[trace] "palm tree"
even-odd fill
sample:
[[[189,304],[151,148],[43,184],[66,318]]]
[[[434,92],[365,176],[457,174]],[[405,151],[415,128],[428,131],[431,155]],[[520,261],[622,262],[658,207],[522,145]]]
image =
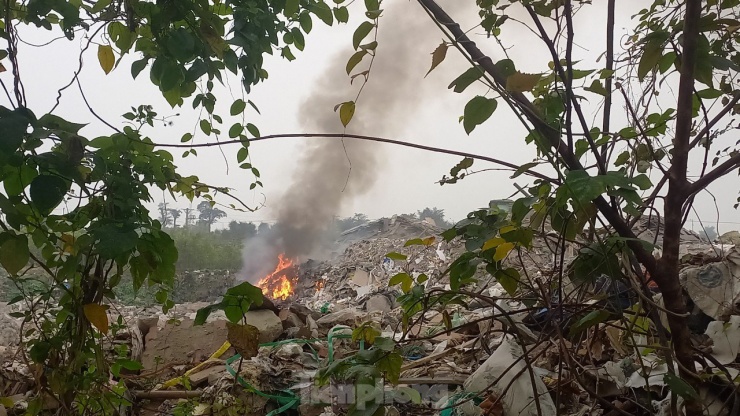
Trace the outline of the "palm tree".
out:
[[[173,228],[177,228],[177,220],[181,214],[181,210],[179,209],[169,209],[169,213],[172,218],[173,226]]]
[[[210,232],[212,224],[216,222],[218,219],[226,217],[226,212],[212,206],[209,201],[203,201],[197,205],[197,209],[199,212],[199,220],[207,225],[208,232]]]
[[[165,227],[171,222],[170,213],[167,207],[168,204],[165,202],[158,204],[158,207],[160,215],[159,219],[163,227]]]

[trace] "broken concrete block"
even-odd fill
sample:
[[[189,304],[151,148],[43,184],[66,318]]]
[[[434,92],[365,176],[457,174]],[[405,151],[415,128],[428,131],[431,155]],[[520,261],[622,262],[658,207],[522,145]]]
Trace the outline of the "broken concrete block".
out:
[[[211,382],[211,380],[217,380],[227,374],[226,368],[222,364],[217,366],[211,367],[193,374],[188,377],[190,379],[191,385],[195,386],[199,386],[208,382],[208,384],[216,384]]]
[[[143,318],[139,317],[136,324],[138,328],[142,334],[147,334],[152,327],[157,327],[160,319],[159,315],[156,315]]]
[[[557,411],[544,383],[540,377],[535,375],[535,386],[531,382],[531,377],[524,360],[517,360],[523,353],[513,337],[508,336],[503,339],[501,344],[494,352],[464,383],[464,387],[467,392],[474,393],[483,392],[493,384],[492,391],[499,396],[503,395],[502,401],[505,415],[532,416],[538,415],[538,410],[534,401],[538,400],[543,415],[556,415]]]
[[[357,294],[356,299],[360,299],[368,294],[372,291],[373,287],[370,285],[365,285],[367,286],[362,286],[355,289],[357,290],[355,290]]]
[[[357,309],[351,308],[347,308],[324,316],[317,320],[316,323],[319,327],[328,329],[337,325],[344,325],[352,327],[360,324],[365,314]]]
[[[360,286],[365,286],[371,284],[371,278],[368,272],[362,269],[358,268],[354,272],[352,276],[352,281],[355,285]]]
[[[279,316],[282,321],[283,327],[285,329],[296,327],[301,327],[305,325],[298,315],[289,310],[281,310]]]
[[[145,346],[141,359],[145,371],[151,371],[164,365],[176,363],[183,364],[195,364],[203,361],[220,348],[227,339],[226,321],[217,321],[198,326],[193,326],[193,321],[188,319],[178,322],[167,323],[161,331],[156,327],[151,328],[145,337]]]
[[[307,307],[298,303],[294,303],[290,305],[289,310],[298,316],[301,320],[305,322],[307,317],[310,316],[317,320],[321,315],[319,312],[314,311]]]
[[[272,311],[268,309],[261,310],[250,310],[245,315],[246,324],[256,326],[260,333],[259,343],[266,343],[274,341],[279,337],[283,330],[283,324],[279,317]]]
[[[368,312],[372,312],[379,311],[385,313],[392,311],[392,303],[390,299],[386,296],[381,294],[376,295],[372,296],[367,300],[365,304],[365,308]]]

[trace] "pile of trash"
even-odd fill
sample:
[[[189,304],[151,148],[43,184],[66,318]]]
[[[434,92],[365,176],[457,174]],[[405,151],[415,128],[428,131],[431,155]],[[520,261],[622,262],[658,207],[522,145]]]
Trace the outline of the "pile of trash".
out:
[[[266,415],[293,414],[312,416],[342,415],[361,406],[383,406],[387,415],[487,416],[492,415],[610,415],[639,413],[669,415],[674,393],[682,397],[671,366],[660,349],[654,324],[640,312],[640,304],[628,284],[601,275],[589,288],[562,287],[557,293],[568,293],[545,302],[509,295],[499,282],[480,282],[479,297],[451,304],[444,308],[427,308],[405,322],[398,288],[388,283],[395,274],[427,275],[426,289],[450,287],[444,272],[465,249],[461,241],[444,242],[437,227],[428,222],[396,217],[368,223],[347,231],[340,237],[341,253],[328,261],[308,261],[299,266],[299,279],[290,298],[264,304],[247,312],[244,321],[257,342],[229,323],[223,312],[214,310],[203,325],[193,325],[199,310],[209,302],[181,303],[164,315],[158,308],[115,305],[108,311],[111,322],[121,319],[125,328],[106,341],[105,348],[111,355],[118,345],[127,345],[128,359],[141,362],[141,370],[123,372],[114,382],[124,382],[142,415],[170,415],[187,405],[194,415],[225,414]],[[690,318],[695,344],[705,357],[703,369],[716,374],[711,385],[696,392],[708,406],[709,414],[730,414],[724,407],[740,370],[740,248],[721,241],[715,245],[690,232],[684,232],[681,282],[693,310]],[[0,303],[0,396],[14,398],[9,414],[16,414],[31,394],[34,380],[17,351],[18,320],[8,315],[10,308]],[[535,286],[552,287],[559,265],[546,235],[535,238],[533,249],[507,265],[530,272]],[[392,377],[374,379],[373,384],[356,383],[348,374],[361,377],[369,366],[351,360],[356,356],[383,359],[395,353],[401,370]],[[645,220],[635,226],[641,239],[659,239],[660,223]],[[347,362],[350,368],[319,383],[327,369],[336,368]],[[566,245],[565,264],[577,255],[577,245]],[[407,240],[430,238],[426,244],[404,246]],[[657,305],[662,302],[660,293],[647,293]],[[581,295],[579,303],[567,303]]]

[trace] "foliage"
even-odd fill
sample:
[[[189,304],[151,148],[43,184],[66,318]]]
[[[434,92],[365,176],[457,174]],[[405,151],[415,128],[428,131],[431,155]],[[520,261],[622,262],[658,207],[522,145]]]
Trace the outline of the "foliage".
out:
[[[433,220],[438,227],[445,228],[449,228],[453,226],[453,224],[445,218],[444,210],[434,207],[431,208],[427,207],[422,210],[417,212],[417,217],[422,220],[429,218]]]
[[[338,231],[342,232],[363,224],[369,221],[369,219],[366,214],[360,213],[356,213],[350,217],[340,218],[335,221],[335,225]]]
[[[203,201],[198,204],[197,208],[199,212],[199,218],[200,222],[206,224],[209,233],[213,224],[218,220],[227,216],[226,212],[214,207],[214,203],[210,201]]]
[[[231,221],[227,229],[216,230],[215,234],[221,239],[224,239],[233,242],[243,243],[246,240],[257,235],[257,228],[252,222],[245,222]]]
[[[196,229],[180,228],[168,231],[175,242],[175,246],[180,254],[176,263],[177,271],[212,269],[225,270],[240,270],[242,263],[242,252],[243,241],[235,241],[222,238],[221,233],[200,231]]]
[[[110,134],[86,138],[86,125],[59,117],[59,100],[49,114],[28,105],[22,81],[44,76],[39,67],[30,78],[18,64],[18,39],[15,26],[34,25],[41,31],[61,31],[67,39],[82,38],[82,55],[95,43],[98,61],[105,74],[121,70],[122,56],[135,55],[129,71],[135,79],[147,68],[147,77],[173,107],[188,104],[203,111],[198,124],[203,135],[218,138],[223,130],[244,143],[235,158],[252,177],[251,189],[260,186],[259,171],[249,163],[248,138],[260,135],[256,126],[245,121],[246,107],[256,110],[256,105],[246,98],[233,99],[228,115],[242,118],[229,127],[216,111],[215,82],[224,83],[227,72],[238,76],[246,93],[269,75],[263,67],[264,55],[279,52],[286,60],[294,59],[293,50],[302,50],[314,17],[330,25],[346,14],[346,8],[336,3],[331,7],[322,0],[280,1],[251,0],[151,2],[138,0],[124,1],[7,0],[3,7],[0,32],[8,47],[0,52],[0,72],[7,70],[13,81],[3,87],[9,102],[0,108],[0,177],[4,192],[0,194],[0,264],[20,288],[30,266],[44,271],[50,287],[39,297],[22,296],[28,307],[23,325],[35,327],[24,334],[30,361],[48,369],[36,390],[58,401],[62,414],[110,414],[121,402],[121,383],[111,386],[108,369],[116,369],[103,359],[102,339],[115,333],[117,326],[107,325],[106,304],[127,272],[135,292],[145,286],[157,289],[154,297],[166,310],[173,304],[169,296],[178,258],[176,243],[163,229],[172,213],[163,207],[160,221],[153,219],[145,204],[152,201],[150,190],[157,189],[192,200],[201,197],[212,203],[212,190],[228,196],[228,189],[210,187],[194,176],[183,176],[173,163],[173,155],[159,148],[146,132],[158,115],[150,106],[135,106],[117,122],[100,121],[112,129]],[[38,309],[48,311],[54,290],[62,293],[58,306],[40,320],[35,318]],[[85,99],[78,69],[70,83],[59,91],[59,98],[74,82]],[[209,225],[222,216],[217,209],[202,219]],[[30,404],[29,413],[34,415],[41,406],[41,395]],[[183,133],[182,142],[192,141],[195,133]],[[69,58],[83,68],[82,56]],[[192,147],[182,157],[198,155]]]

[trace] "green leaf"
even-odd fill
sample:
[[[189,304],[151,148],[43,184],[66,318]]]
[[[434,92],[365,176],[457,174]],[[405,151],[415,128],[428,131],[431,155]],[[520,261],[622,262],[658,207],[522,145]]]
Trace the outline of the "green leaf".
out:
[[[379,0],[365,0],[365,2],[366,10],[370,12],[379,10]]]
[[[240,114],[245,110],[246,104],[242,99],[236,99],[232,104],[230,108],[230,114],[233,116]]]
[[[234,138],[238,137],[241,133],[243,131],[244,127],[241,123],[234,123],[230,128],[228,132],[230,138]]]
[[[339,112],[340,120],[344,127],[346,127],[352,119],[355,112],[355,105],[354,101],[347,101],[349,102],[342,103],[339,108]]]
[[[247,123],[247,131],[255,137],[261,137],[260,131],[259,130],[255,125],[251,123]]]
[[[347,23],[349,19],[349,12],[347,8],[348,7],[342,6],[334,9],[334,13],[336,20],[340,23]]]
[[[445,58],[447,53],[448,47],[447,43],[443,41],[432,53],[432,63],[430,68],[425,75],[425,77],[429,75]]]
[[[122,360],[117,360],[118,365],[119,364],[124,368],[131,371],[137,371],[143,369],[143,365],[140,362],[132,360],[126,359],[120,359]]]
[[[421,393],[417,390],[411,387],[406,386],[402,386],[395,389],[394,396],[397,402],[402,403],[411,403],[419,405],[422,401]]]
[[[389,286],[401,285],[401,288],[404,293],[408,293],[411,289],[412,283],[413,285],[413,280],[411,276],[406,273],[398,273],[392,277],[389,281]]]
[[[114,259],[122,254],[133,251],[137,244],[140,237],[134,229],[124,229],[113,224],[107,224],[96,229],[91,232],[97,241],[96,248],[101,257],[109,259]]]
[[[114,66],[115,62],[115,57],[111,45],[98,45],[98,59],[101,67],[106,74],[110,73]]]
[[[377,48],[378,44],[378,42],[377,41],[373,41],[367,44],[360,45],[360,49],[365,50],[374,50]]]
[[[5,233],[1,235],[0,246],[0,263],[10,275],[15,275],[25,267],[30,258],[30,253],[28,245],[28,238],[24,235],[14,235]]]
[[[671,392],[677,394],[685,399],[690,399],[699,400],[699,396],[693,387],[685,381],[678,376],[672,373],[665,373],[663,380],[669,388]]]
[[[362,41],[372,30],[375,26],[372,22],[365,21],[358,26],[353,35],[353,49],[357,50]]]
[[[261,305],[263,297],[261,289],[247,282],[244,282],[227,290],[225,296],[230,297],[238,297],[243,298],[257,305]]]
[[[378,336],[374,339],[373,346],[378,349],[389,352],[394,350],[395,346],[395,341],[391,338]]]
[[[311,32],[312,28],[312,19],[310,14],[305,12],[300,15],[299,20],[300,25],[304,32],[304,33],[308,34]]]
[[[504,270],[498,270],[495,275],[496,280],[499,282],[509,295],[514,296],[516,293],[520,279],[521,278],[519,273],[516,269],[512,268],[508,268]]]
[[[248,150],[242,146],[237,153],[237,161],[238,163],[242,163],[248,156]]]
[[[0,106],[0,156],[4,153],[8,154],[16,151],[21,146],[28,127],[30,123],[26,115],[19,109],[11,111],[4,107]]]
[[[403,358],[399,353],[393,352],[386,355],[380,360],[376,364],[378,369],[384,373],[387,380],[394,385],[398,383],[403,362]]]
[[[204,119],[201,119],[199,123],[200,128],[203,132],[204,134],[209,135],[211,134],[212,130],[211,124],[208,120]]]
[[[69,188],[68,183],[63,179],[57,176],[44,174],[33,179],[30,186],[30,197],[36,209],[43,215],[47,215],[61,203]]]
[[[385,255],[385,257],[395,260],[406,260],[407,258],[407,256],[403,254],[395,252],[390,252]]]
[[[705,99],[714,99],[718,98],[724,94],[720,91],[712,88],[708,88],[699,91],[695,94],[700,98]]]
[[[359,51],[354,53],[347,62],[346,69],[347,74],[349,75],[353,69],[357,66],[368,53],[367,50],[361,50]]]
[[[500,72],[502,76],[507,77],[511,76],[517,72],[513,61],[509,59],[502,59],[495,64],[495,68]]]
[[[65,132],[77,134],[80,130],[88,124],[74,123],[66,120],[58,116],[51,114],[44,114],[38,121],[39,125],[50,129],[63,131]]]
[[[181,138],[181,143],[188,142],[193,139],[193,134],[191,133],[185,133]]]
[[[29,165],[25,164],[18,168],[11,168],[7,170],[6,176],[3,182],[4,187],[8,196],[16,196],[21,194],[30,183],[38,174],[35,168]]]
[[[459,76],[449,84],[448,89],[453,89],[454,92],[459,93],[463,92],[466,88],[474,82],[478,80],[483,75],[483,71],[480,67],[476,66],[469,69]]]
[[[52,346],[49,342],[45,341],[38,341],[30,348],[29,355],[32,360],[37,363],[44,363],[48,357],[50,351]]]
[[[298,13],[300,4],[300,0],[286,0],[284,11],[284,15],[289,17],[293,16]]]
[[[507,77],[506,82],[506,90],[513,92],[520,92],[531,91],[539,81],[543,75],[539,74],[529,74],[517,72]]]
[[[627,164],[629,162],[631,154],[627,151],[623,151],[617,158],[615,162],[615,166],[619,166]]]
[[[193,324],[194,326],[203,325],[206,321],[208,317],[212,312],[214,308],[214,305],[211,305],[201,308],[196,312],[196,316]]]
[[[131,72],[132,78],[136,79],[139,74],[145,69],[148,63],[148,58],[144,58],[133,62],[131,66]]]
[[[483,97],[484,96],[476,96],[466,104],[464,111],[463,126],[467,134],[470,134],[476,126],[481,124],[487,120],[493,113],[497,107],[497,103],[495,99]]]
[[[531,163],[527,163],[520,166],[511,177],[511,179],[517,178],[519,176],[529,170],[539,165],[539,163],[537,162],[529,162]]]
[[[658,64],[661,57],[663,47],[662,45],[662,41],[654,40],[647,43],[644,49],[643,54],[639,62],[637,74],[640,81],[642,81],[648,73],[654,69]]]
[[[646,190],[651,188],[652,184],[648,176],[644,174],[640,174],[632,178],[632,183],[642,190]]]
[[[600,309],[602,310],[595,310],[591,312],[582,318],[570,328],[570,336],[576,335],[591,327],[603,322],[609,318],[611,314],[606,310]]]
[[[609,95],[609,93],[599,80],[593,80],[592,84],[588,87],[585,88],[586,91],[589,91],[600,95],[605,96]]]
[[[333,24],[333,16],[332,12],[330,8],[327,4],[322,1],[315,4],[309,4],[307,8],[326,24],[330,26]]]

